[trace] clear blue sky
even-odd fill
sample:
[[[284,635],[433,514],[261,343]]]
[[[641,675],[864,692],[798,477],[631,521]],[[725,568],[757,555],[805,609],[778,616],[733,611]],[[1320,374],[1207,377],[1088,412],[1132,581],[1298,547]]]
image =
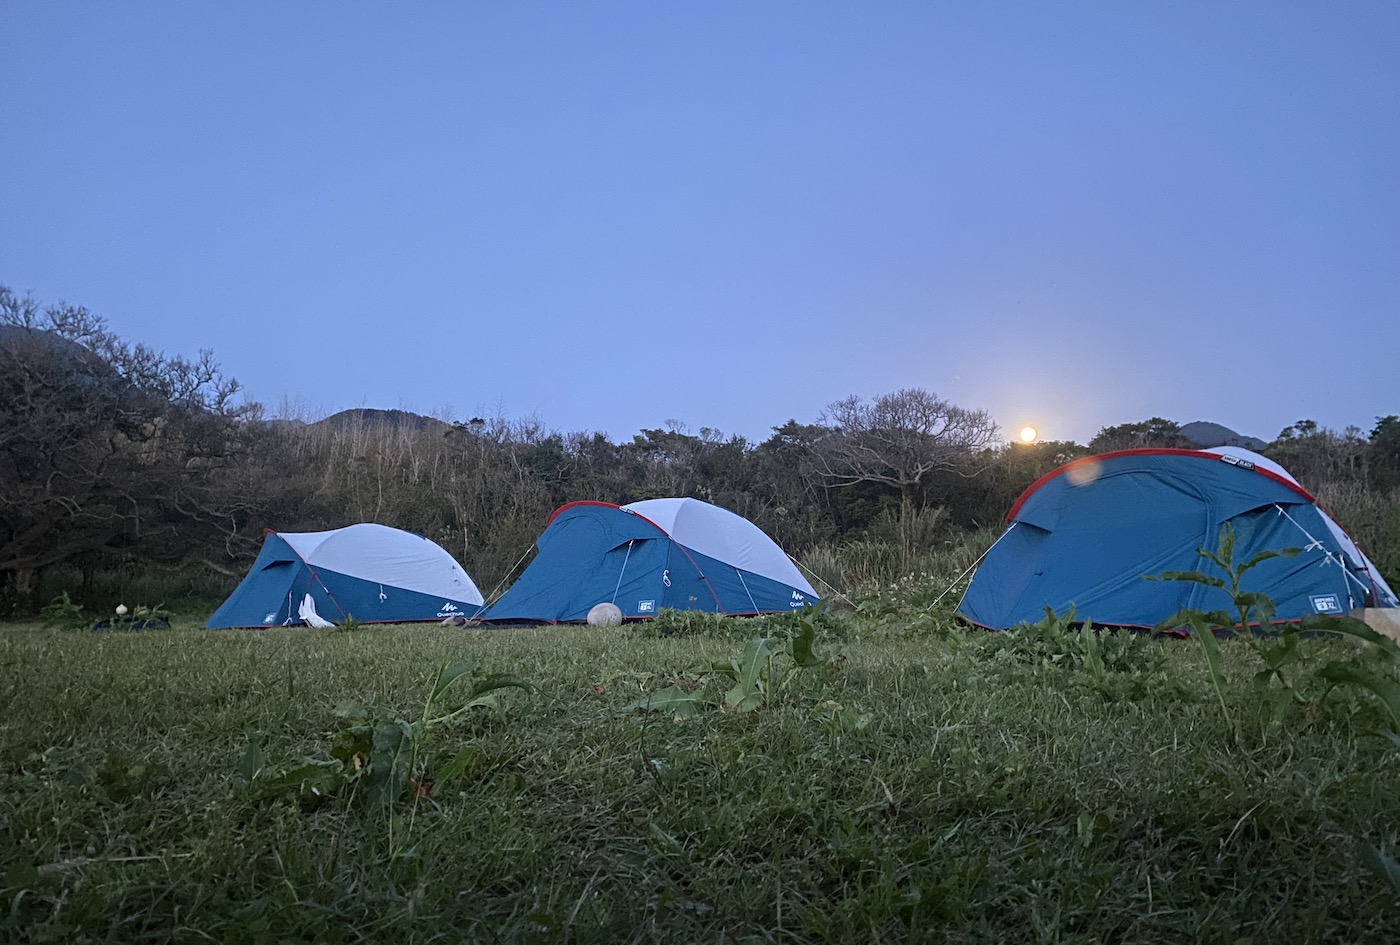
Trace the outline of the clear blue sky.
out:
[[[789,418],[812,422],[831,400],[916,386],[993,414],[1009,437],[1029,422],[1049,437],[1087,441],[1100,427],[1150,418],[1213,420],[1267,440],[1299,418],[1369,430],[1377,417],[1400,409],[1400,3],[1022,3],[101,3],[10,0],[0,6],[0,283],[44,301],[87,305],[123,337],[177,355],[209,348],[254,400],[317,417],[347,407],[403,408],[462,419],[495,412],[622,439],[671,419],[759,439]]]

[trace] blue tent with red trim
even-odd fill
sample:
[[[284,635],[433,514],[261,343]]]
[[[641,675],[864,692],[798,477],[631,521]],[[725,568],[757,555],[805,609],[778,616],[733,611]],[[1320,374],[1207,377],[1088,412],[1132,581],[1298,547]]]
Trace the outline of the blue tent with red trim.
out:
[[[623,506],[597,502],[575,502],[556,510],[537,542],[538,554],[505,594],[481,616],[486,621],[583,622],[594,605],[606,602],[617,606],[625,619],[653,617],[660,609],[693,610],[734,615],[785,612],[818,602],[818,596],[785,553],[760,528],[735,513],[690,497],[640,501]]]
[[[1276,623],[1315,614],[1345,614],[1358,607],[1397,607],[1397,598],[1359,548],[1291,475],[1268,459],[1244,449],[1223,447],[1211,450],[1129,450],[1080,459],[1056,469],[1029,487],[1008,512],[1009,525],[984,557],[957,608],[972,623],[997,630],[1042,619],[1047,607],[1060,616],[1071,611],[1096,625],[1149,628],[1185,609],[1234,611],[1227,591],[1192,582],[1145,580],[1166,571],[1197,571],[1224,577],[1197,549],[1216,550],[1222,524],[1234,527],[1234,562],[1244,563],[1263,550],[1302,549],[1295,557],[1267,559],[1244,574],[1243,590],[1267,594],[1276,604]]]

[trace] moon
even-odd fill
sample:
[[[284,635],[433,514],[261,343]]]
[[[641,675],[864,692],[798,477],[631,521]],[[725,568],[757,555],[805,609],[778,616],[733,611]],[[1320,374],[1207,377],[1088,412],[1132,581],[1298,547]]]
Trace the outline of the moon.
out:
[[[1033,426],[1024,426],[1020,432],[1020,438],[1022,442],[1028,444],[1034,442],[1038,435],[1038,431]]]

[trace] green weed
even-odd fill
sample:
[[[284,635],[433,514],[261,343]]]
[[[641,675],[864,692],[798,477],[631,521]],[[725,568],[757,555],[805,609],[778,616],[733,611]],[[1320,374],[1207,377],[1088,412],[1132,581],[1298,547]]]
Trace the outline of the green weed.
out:
[[[1301,549],[1262,550],[1243,563],[1234,561],[1235,534],[1229,522],[1220,528],[1217,550],[1198,549],[1198,554],[1214,565],[1223,577],[1196,571],[1169,571],[1146,579],[1184,581],[1226,590],[1235,612],[1184,609],[1158,624],[1158,633],[1189,626],[1205,657],[1209,675],[1222,715],[1236,736],[1240,729],[1229,708],[1227,662],[1215,632],[1221,629],[1237,631],[1237,638],[1262,666],[1253,676],[1260,701],[1270,707],[1273,720],[1280,721],[1288,706],[1316,706],[1336,687],[1352,687],[1372,693],[1385,709],[1392,732],[1400,728],[1400,681],[1395,676],[1400,667],[1400,646],[1352,617],[1313,615],[1277,626],[1273,638],[1256,634],[1253,628],[1268,629],[1276,612],[1275,602],[1266,594],[1244,590],[1245,574],[1258,565],[1273,558],[1297,556]],[[1312,666],[1309,652],[1300,644],[1301,635],[1308,632],[1328,634],[1362,643],[1367,650],[1362,662],[1330,660],[1320,667]],[[1319,696],[1311,699],[1304,690],[1311,681],[1325,685]]]
[[[438,768],[429,769],[422,760],[430,748],[432,734],[480,708],[501,714],[500,693],[510,689],[529,691],[535,687],[515,675],[483,672],[461,658],[445,662],[437,670],[417,721],[378,717],[359,703],[342,699],[333,710],[340,727],[331,738],[330,759],[307,757],[299,764],[277,771],[267,771],[261,744],[251,741],[238,769],[239,784],[261,799],[294,793],[305,806],[313,808],[335,796],[344,796],[367,807],[382,810],[406,798],[414,800],[430,797],[434,784],[460,776],[476,757],[477,748],[466,746]],[[461,703],[444,711],[443,701],[460,691]]]
[[[800,671],[836,665],[840,657],[819,644],[817,638],[817,617],[820,609],[807,606],[798,620],[796,632],[790,635],[756,636],[749,639],[739,657],[725,660],[714,660],[692,672],[689,679],[647,696],[633,704],[633,708],[669,713],[678,718],[691,716],[702,710],[709,702],[702,682],[707,676],[723,679],[727,688],[716,704],[722,710],[744,713],[768,706],[781,695]]]
[[[736,679],[723,673],[692,674],[722,656],[739,665],[748,637],[792,639],[802,615],[733,622],[715,633],[660,637],[602,628],[528,628],[471,635],[435,626],[377,626],[374,633],[327,633],[305,628],[255,632],[63,633],[28,625],[0,628],[0,941],[145,942],[779,942],[1312,942],[1393,940],[1400,817],[1392,800],[1400,753],[1369,724],[1383,712],[1368,691],[1339,685],[1316,710],[1296,713],[1288,737],[1223,751],[1224,725],[1200,647],[1132,634],[1096,634],[1097,658],[1074,626],[899,634],[895,617],[825,614],[815,619],[817,651],[845,661],[801,670],[758,712],[719,709]],[[465,645],[473,667],[507,667],[536,686],[527,701],[498,690],[505,716],[480,706],[416,732],[417,761],[390,757],[382,770],[408,774],[401,793],[381,807],[368,804],[369,778],[348,784],[345,762],[331,753],[340,735],[354,726],[439,720],[471,702],[470,676],[461,676],[423,711]],[[1237,719],[1257,704],[1247,643],[1226,638],[1227,703]],[[702,682],[705,710],[686,720],[628,707],[678,682]],[[258,797],[259,786],[309,758],[324,766],[332,792],[323,797],[291,788]],[[1317,660],[1381,659],[1347,643],[1300,639]],[[774,653],[772,679],[781,677],[787,653]]]
[[[91,619],[85,612],[82,606],[73,602],[66,591],[62,591],[47,605],[41,610],[40,615],[43,626],[70,630],[85,629],[91,624]]]
[[[738,622],[722,613],[693,610],[678,610],[670,608],[661,608],[652,619],[636,623],[637,632],[660,637],[683,636],[696,636],[723,633]]]

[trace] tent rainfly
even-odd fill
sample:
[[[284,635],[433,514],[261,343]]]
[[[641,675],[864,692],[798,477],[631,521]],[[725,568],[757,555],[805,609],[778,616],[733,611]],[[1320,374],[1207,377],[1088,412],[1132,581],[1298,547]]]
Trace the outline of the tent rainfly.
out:
[[[1235,446],[1207,450],[1137,449],[1078,459],[1049,473],[1024,491],[1007,515],[1009,525],[982,560],[957,609],[971,623],[998,630],[1044,618],[1046,608],[1106,626],[1150,628],[1182,609],[1234,611],[1227,591],[1191,582],[1144,580],[1167,571],[1198,571],[1224,577],[1197,549],[1216,549],[1220,527],[1228,522],[1235,532],[1234,561],[1241,564],[1262,551],[1301,548],[1297,556],[1266,559],[1244,575],[1244,590],[1266,594],[1276,605],[1275,623],[1297,620],[1311,614],[1347,614],[1359,608],[1395,608],[1398,600],[1369,559],[1293,477],[1267,458]]]
[[[364,523],[328,531],[304,533],[266,532],[262,549],[242,582],[206,622],[207,628],[266,627],[301,624],[325,626],[351,617],[362,623],[438,621],[451,616],[476,617],[485,601],[470,577],[443,548],[422,536],[383,525]]]
[[[613,603],[625,619],[651,617],[663,608],[741,615],[785,612],[818,602],[819,597],[781,548],[757,526],[735,513],[690,497],[644,500],[623,506],[597,502],[576,502],[557,509],[537,542],[538,555],[503,596],[481,616],[487,621],[582,622],[597,603]]]

